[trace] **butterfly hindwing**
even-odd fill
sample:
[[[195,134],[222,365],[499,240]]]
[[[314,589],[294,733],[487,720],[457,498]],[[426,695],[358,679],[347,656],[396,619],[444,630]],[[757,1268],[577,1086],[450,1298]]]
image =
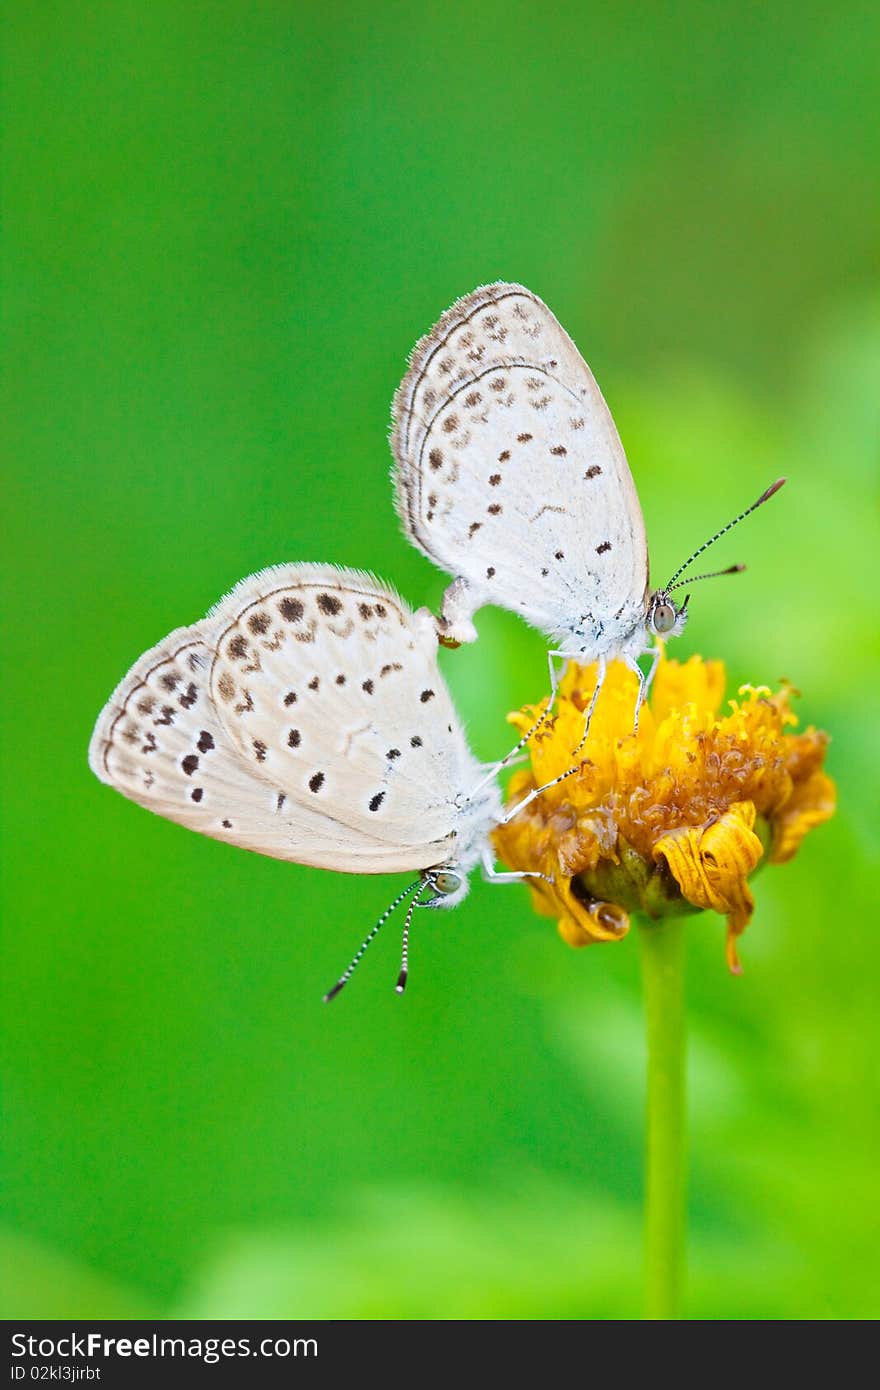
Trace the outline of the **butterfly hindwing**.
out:
[[[215,650],[210,689],[225,730],[248,766],[261,776],[270,775],[299,805],[320,810],[335,821],[372,837],[402,846],[446,841],[458,817],[457,799],[479,779],[480,770],[468,749],[458,717],[438,669],[436,636],[428,616],[413,614],[398,597],[366,574],[314,565],[288,565],[270,569],[243,581],[215,611]]]
[[[415,350],[409,370],[395,398],[392,441],[398,509],[409,537],[441,568],[468,581],[475,608],[486,602],[509,607],[546,633],[596,629],[606,616],[635,614],[644,606],[648,565],[644,526],[635,488],[612,417],[586,364],[543,301],[521,286],[501,283],[481,288],[453,305]]]
[[[98,777],[132,800],[162,816],[208,836],[273,857],[314,866],[359,872],[386,872],[423,868],[445,860],[453,843],[451,813],[434,841],[419,829],[420,817],[413,817],[408,838],[385,834],[386,826],[359,823],[353,826],[333,815],[332,805],[305,804],[287,791],[281,772],[291,770],[244,756],[211,694],[210,681],[217,655],[215,636],[217,625],[214,615],[200,623],[178,630],[142,656],[120,684],[98,719],[89,750],[90,765]],[[345,764],[334,766],[334,776],[345,779]]]

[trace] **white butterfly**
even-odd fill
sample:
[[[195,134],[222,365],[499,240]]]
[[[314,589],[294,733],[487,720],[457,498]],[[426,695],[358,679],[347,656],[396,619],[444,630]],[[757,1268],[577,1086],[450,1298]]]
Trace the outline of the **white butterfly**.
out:
[[[700,553],[780,487],[783,479],[689,558],[664,588],[650,591],[645,529],[637,493],[614,422],[588,366],[545,303],[518,284],[498,283],[479,288],[454,304],[414,349],[408,371],[394,399],[392,442],[396,504],[408,537],[436,564],[455,578],[445,594],[438,626],[441,640],[453,644],[476,640],[472,614],[490,602],[512,610],[550,637],[551,706],[558,680],[555,659],[598,663],[598,681],[585,720],[583,744],[609,659],[619,658],[639,676],[636,718],[660,653],[652,639],[679,634],[687,618],[687,599],[677,608],[671,594],[681,574]],[[646,675],[637,659],[650,651],[653,662]]]
[[[116,690],[98,719],[89,748],[89,764],[99,778],[142,806],[203,834],[279,859],[356,873],[420,872],[382,917],[329,997],[338,992],[388,914],[409,895],[412,899],[404,933],[404,958],[398,990],[406,980],[408,931],[414,907],[450,907],[467,895],[469,871],[481,861],[488,877],[506,882],[523,876],[495,873],[487,835],[500,816],[499,788],[473,756],[437,664],[437,638],[431,614],[411,611],[397,595],[368,574],[313,563],[272,567],[243,580],[199,624],[179,629],[141,657]]]

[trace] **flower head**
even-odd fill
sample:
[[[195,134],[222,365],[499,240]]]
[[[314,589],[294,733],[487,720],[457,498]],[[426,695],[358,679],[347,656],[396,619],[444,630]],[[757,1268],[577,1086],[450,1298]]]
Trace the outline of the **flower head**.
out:
[[[638,681],[624,663],[611,663],[594,711],[580,769],[539,796],[493,836],[498,853],[511,867],[545,874],[529,883],[537,910],[558,919],[561,936],[573,946],[620,939],[628,930],[630,912],[656,917],[710,908],[727,916],[727,957],[731,970],[739,971],[736,940],[750,920],[755,905],[747,879],[762,860],[779,863],[792,857],[807,831],[833,815],[836,787],[822,769],[828,738],[821,731],[788,732],[798,722],[789,705],[793,689],[744,686],[721,714],[725,682],[724,663],[693,657],[683,664],[660,657],[650,700],[642,709],[637,733],[632,728]],[[514,775],[509,792],[510,803],[568,770],[582,734],[584,713],[595,686],[596,668],[570,664],[559,689],[557,713],[540,728],[530,742],[531,770]],[[522,733],[533,725],[544,705],[509,716]]]

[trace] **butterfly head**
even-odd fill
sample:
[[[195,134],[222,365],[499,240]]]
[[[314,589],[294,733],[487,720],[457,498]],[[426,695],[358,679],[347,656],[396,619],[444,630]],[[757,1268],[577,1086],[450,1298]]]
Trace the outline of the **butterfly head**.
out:
[[[680,634],[685,626],[688,614],[687,610],[689,594],[677,609],[669,589],[659,589],[649,596],[646,623],[649,633],[666,639]]]
[[[456,865],[445,865],[425,871],[423,878],[424,889],[430,890],[431,895],[420,900],[418,906],[433,908],[448,908],[456,905],[463,900],[469,890],[469,877]]]

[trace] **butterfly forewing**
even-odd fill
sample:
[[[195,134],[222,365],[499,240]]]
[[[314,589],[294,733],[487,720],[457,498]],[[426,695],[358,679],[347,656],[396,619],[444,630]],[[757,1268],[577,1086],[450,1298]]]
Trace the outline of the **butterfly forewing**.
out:
[[[430,620],[411,613],[401,600],[366,575],[324,566],[292,565],[268,570],[240,584],[216,611],[215,651],[210,688],[223,726],[247,766],[278,783],[293,800],[361,833],[401,847],[446,841],[458,817],[456,799],[480,777],[436,663],[436,637]]]
[[[419,345],[394,402],[397,506],[408,534],[443,570],[466,579],[480,602],[509,607],[546,632],[597,626],[603,617],[644,608],[648,564],[644,525],[634,485],[614,423],[594,379],[573,343],[541,300],[519,285],[497,284],[477,290],[454,305]]]

